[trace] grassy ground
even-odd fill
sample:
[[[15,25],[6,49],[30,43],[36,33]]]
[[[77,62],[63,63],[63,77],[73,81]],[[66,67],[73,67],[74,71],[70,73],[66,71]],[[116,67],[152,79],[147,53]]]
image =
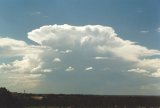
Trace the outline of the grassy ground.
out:
[[[52,106],[31,106],[29,107],[26,108],[58,108],[60,107]]]
[[[69,106],[68,107],[64,107],[52,106],[31,106],[29,107],[25,107],[28,108],[73,108]]]

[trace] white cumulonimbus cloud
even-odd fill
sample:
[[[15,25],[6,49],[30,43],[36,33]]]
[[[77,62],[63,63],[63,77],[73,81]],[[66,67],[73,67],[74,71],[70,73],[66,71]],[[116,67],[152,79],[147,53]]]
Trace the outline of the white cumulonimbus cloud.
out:
[[[128,40],[124,40],[119,37],[115,32],[113,28],[105,26],[97,25],[75,26],[65,24],[63,25],[49,25],[43,26],[28,33],[28,38],[33,41],[39,45],[30,45],[23,41],[7,38],[0,38],[0,55],[4,57],[17,56],[22,58],[20,59],[12,60],[12,61],[0,64],[0,72],[9,73],[24,74],[28,75],[29,74],[33,76],[34,74],[44,75],[48,73],[58,71],[57,69],[65,71],[72,71],[93,70],[99,71],[98,69],[110,68],[110,72],[113,68],[105,65],[106,61],[110,62],[117,59],[117,60],[126,61],[130,63],[133,66],[125,72],[136,72],[140,74],[146,73],[148,76],[155,77],[160,77],[160,57],[159,59],[160,54],[160,50],[149,49],[143,46],[138,45],[134,42]],[[94,65],[96,64],[101,62],[101,60],[103,65]],[[89,65],[93,67],[86,68]],[[60,63],[54,63],[58,61]],[[112,64],[116,62],[110,63]]]

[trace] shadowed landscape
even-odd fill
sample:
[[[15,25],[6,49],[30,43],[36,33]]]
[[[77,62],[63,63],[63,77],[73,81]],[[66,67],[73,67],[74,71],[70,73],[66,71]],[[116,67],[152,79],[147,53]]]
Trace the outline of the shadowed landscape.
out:
[[[90,95],[70,94],[41,94],[21,93],[15,93],[10,92],[5,88],[0,88],[0,108],[159,108],[160,106],[160,96],[130,96],[124,95],[126,96],[110,95]]]

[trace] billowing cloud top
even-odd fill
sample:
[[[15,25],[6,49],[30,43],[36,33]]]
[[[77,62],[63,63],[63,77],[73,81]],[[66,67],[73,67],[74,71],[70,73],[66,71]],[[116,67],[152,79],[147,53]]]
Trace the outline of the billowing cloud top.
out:
[[[80,72],[85,72],[92,69],[92,72],[109,71],[105,69],[110,69],[110,71],[114,70],[114,65],[120,65],[123,61],[125,72],[134,72],[138,73],[147,77],[160,77],[160,51],[158,50],[149,49],[143,46],[138,45],[134,42],[128,40],[124,40],[119,37],[111,27],[104,26],[98,25],[74,26],[69,25],[65,24],[66,25],[49,25],[43,26],[28,33],[28,38],[35,42],[39,45],[29,45],[25,42],[8,38],[1,38],[0,41],[0,55],[3,56],[9,55],[15,56],[19,56],[23,58],[15,60],[8,63],[2,63],[0,66],[0,72],[7,73],[11,73],[20,74],[16,77],[20,77],[20,75],[26,76],[27,81],[33,80],[37,83],[39,79],[51,72],[67,71]],[[8,54],[9,51],[12,54]],[[33,77],[29,78],[29,75]]]

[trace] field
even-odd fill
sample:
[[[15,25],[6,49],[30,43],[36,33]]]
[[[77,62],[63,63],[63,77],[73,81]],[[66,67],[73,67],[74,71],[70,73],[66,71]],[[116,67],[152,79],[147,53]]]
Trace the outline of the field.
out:
[[[105,96],[95,95],[69,95],[59,94],[37,95],[35,96],[34,94],[30,95],[28,93],[28,96],[26,94],[26,97],[32,97],[28,100],[28,106],[32,106],[33,107],[26,107],[28,108],[160,108],[160,97],[158,96],[111,96],[103,95]],[[34,107],[31,105],[35,104],[35,107]],[[32,103],[33,101],[36,103]],[[31,101],[32,99],[32,102]],[[58,107],[55,107],[56,106]]]
[[[13,93],[8,91],[4,88],[0,88],[0,108],[160,108],[160,96],[136,96],[132,95],[130,96],[124,95],[126,96],[118,95],[93,95],[69,94],[37,94],[17,93]]]

